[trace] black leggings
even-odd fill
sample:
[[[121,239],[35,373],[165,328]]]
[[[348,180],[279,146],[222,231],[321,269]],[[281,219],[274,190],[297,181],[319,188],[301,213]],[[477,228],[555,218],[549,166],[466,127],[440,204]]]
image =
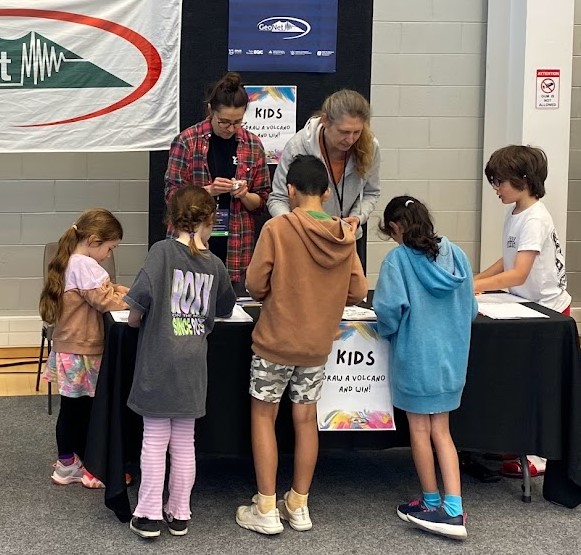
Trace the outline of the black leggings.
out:
[[[92,397],[84,396],[76,398],[70,398],[61,395],[60,409],[56,426],[56,438],[59,459],[76,453],[82,459],[84,458],[87,434],[93,399]]]

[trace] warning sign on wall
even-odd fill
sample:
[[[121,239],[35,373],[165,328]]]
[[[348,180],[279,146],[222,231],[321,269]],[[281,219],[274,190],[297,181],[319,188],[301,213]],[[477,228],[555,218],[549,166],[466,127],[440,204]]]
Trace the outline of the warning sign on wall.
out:
[[[554,109],[559,108],[560,74],[560,69],[537,69],[536,76],[536,109]]]

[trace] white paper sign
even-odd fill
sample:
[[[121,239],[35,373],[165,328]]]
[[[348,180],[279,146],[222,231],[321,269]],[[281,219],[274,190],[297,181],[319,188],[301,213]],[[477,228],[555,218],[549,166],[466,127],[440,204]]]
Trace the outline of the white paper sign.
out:
[[[288,141],[296,132],[296,86],[287,86],[245,85],[250,101],[246,111],[243,126],[261,139],[265,150],[267,163],[278,164],[284,147]]]
[[[555,109],[559,108],[560,80],[560,69],[537,69],[536,76],[536,109]]]
[[[321,397],[317,406],[319,431],[395,430],[388,369],[388,355],[389,343],[380,337],[375,323],[353,322],[342,322],[340,326],[341,330],[341,337],[333,343],[333,347],[326,366],[326,374]]]

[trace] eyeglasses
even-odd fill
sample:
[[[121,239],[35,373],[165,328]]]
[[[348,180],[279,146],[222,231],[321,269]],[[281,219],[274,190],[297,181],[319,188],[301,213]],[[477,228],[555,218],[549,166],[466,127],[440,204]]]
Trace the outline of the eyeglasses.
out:
[[[223,120],[216,118],[216,122],[219,127],[223,129],[227,129],[231,127],[238,128],[242,125],[243,121],[242,119],[234,121]]]
[[[494,188],[492,189],[498,190],[503,182],[506,180],[498,178],[497,177],[491,176],[488,180],[490,185]]]

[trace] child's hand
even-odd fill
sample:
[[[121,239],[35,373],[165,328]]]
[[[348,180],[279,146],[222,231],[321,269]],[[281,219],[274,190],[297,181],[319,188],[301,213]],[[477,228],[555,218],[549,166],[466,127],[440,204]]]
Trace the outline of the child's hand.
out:
[[[128,318],[128,325],[131,327],[135,328],[139,328],[141,323],[141,321],[143,314],[140,312],[134,309],[130,309],[129,315]]]
[[[351,226],[353,232],[355,233],[358,227],[359,227],[360,221],[359,217],[355,216],[349,216],[342,219]]]
[[[129,292],[129,288],[121,284],[114,284],[114,289],[115,291],[124,295],[125,295]]]

